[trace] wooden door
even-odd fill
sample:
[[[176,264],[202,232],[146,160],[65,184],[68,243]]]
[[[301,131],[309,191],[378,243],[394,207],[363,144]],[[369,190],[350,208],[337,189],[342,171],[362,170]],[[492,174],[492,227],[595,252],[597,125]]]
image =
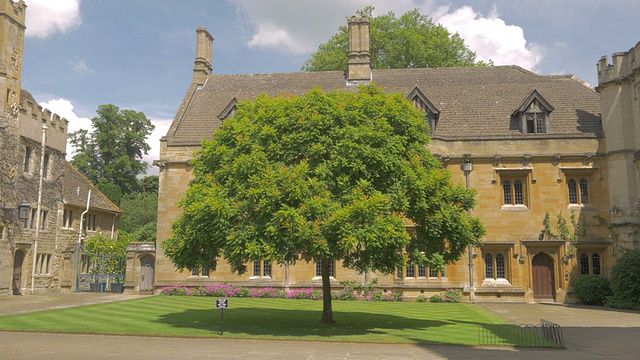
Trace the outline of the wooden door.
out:
[[[141,259],[141,274],[140,291],[153,291],[154,275],[154,258],[149,256],[148,256]]]
[[[554,261],[549,255],[541,252],[532,258],[533,285],[534,299],[547,300],[555,300],[555,284]]]
[[[13,279],[13,295],[21,295],[21,287],[22,281],[21,277],[24,258],[24,253],[21,251],[16,251],[14,258]]]

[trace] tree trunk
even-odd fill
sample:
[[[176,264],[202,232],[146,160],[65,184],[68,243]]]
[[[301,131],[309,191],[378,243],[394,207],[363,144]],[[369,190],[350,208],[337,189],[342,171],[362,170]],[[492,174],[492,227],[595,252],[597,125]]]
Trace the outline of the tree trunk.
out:
[[[330,258],[322,258],[322,274],[323,296],[323,309],[321,322],[325,323],[333,323],[332,299],[331,295],[330,272]]]

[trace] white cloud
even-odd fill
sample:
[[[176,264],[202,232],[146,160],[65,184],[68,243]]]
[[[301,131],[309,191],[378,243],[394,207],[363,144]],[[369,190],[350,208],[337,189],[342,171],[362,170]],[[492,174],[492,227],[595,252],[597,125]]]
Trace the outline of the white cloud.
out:
[[[56,99],[45,102],[41,102],[38,104],[44,108],[48,109],[69,121],[68,132],[69,133],[84,129],[91,131],[92,127],[90,118],[80,117],[75,114],[73,105],[69,100],[63,99]],[[67,160],[70,160],[74,153],[73,149],[68,143],[67,148]]]
[[[459,34],[464,40],[467,46],[476,53],[478,59],[486,61],[491,60],[497,65],[508,65],[515,64],[532,71],[536,70],[543,57],[543,49],[537,44],[527,44],[522,27],[506,24],[499,16],[495,8],[486,18],[468,6],[464,6],[451,13],[447,13],[435,20],[447,28],[450,32]]]
[[[77,131],[81,129],[85,129],[91,132],[92,128],[91,119],[78,116],[74,111],[74,106],[69,100],[63,99],[56,99],[45,102],[41,102],[38,104],[44,108],[48,109],[69,121],[68,131],[69,133]],[[166,134],[173,119],[150,119],[155,127],[153,133],[148,137],[147,142],[151,148],[148,155],[143,156],[143,160],[151,165],[153,160],[159,159],[160,138]],[[74,154],[73,149],[69,143],[67,146],[67,160],[70,160]],[[157,174],[157,169],[150,167],[149,169],[151,174]]]
[[[76,58],[72,59],[69,59],[67,62],[68,66],[72,69],[75,74],[80,75],[90,74],[94,72],[86,63],[84,60]]]
[[[308,47],[303,43],[294,40],[286,29],[279,27],[272,23],[261,23],[257,25],[258,29],[256,34],[254,34],[252,40],[248,42],[248,47],[257,47],[265,49],[272,48],[281,48],[287,51],[295,53],[304,53],[308,51]]]
[[[82,0],[25,0],[28,7],[26,18],[26,37],[46,38],[57,33],[64,33],[78,27],[81,23],[80,4]]]
[[[392,11],[400,14],[419,6],[414,0],[327,0],[320,1],[314,0],[278,0],[276,7],[273,1],[255,0],[229,0],[237,6],[239,12],[245,21],[256,29],[247,46],[265,49],[274,49],[296,54],[308,53],[316,50],[319,44],[326,42],[329,37],[338,32],[338,26],[346,25],[346,17],[355,14],[356,10],[361,9],[369,5],[374,5],[376,14]]]
[[[370,4],[375,7],[374,16],[392,11],[398,16],[417,7],[423,14],[427,14],[453,33],[457,33],[464,39],[467,46],[476,53],[479,60],[492,60],[497,65],[508,65],[515,64],[534,71],[543,58],[543,49],[535,44],[527,43],[522,27],[512,25],[508,25],[501,19],[495,8],[487,17],[475,12],[471,6],[464,6],[452,12],[448,6],[438,6],[439,1],[431,0],[329,0],[322,1],[312,0],[279,0],[276,7],[272,1],[256,0],[230,0],[237,6],[238,11],[255,30],[247,46],[256,48],[281,50],[289,53],[300,54],[308,53],[316,50],[318,45],[327,41],[329,37],[336,33],[339,26],[346,25],[346,17]]]

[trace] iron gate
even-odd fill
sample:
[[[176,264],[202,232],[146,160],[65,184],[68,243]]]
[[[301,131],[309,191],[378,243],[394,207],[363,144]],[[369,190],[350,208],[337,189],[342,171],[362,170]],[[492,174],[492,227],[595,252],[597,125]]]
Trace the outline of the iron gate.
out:
[[[118,259],[109,255],[92,253],[85,248],[82,244],[78,245],[76,272],[76,292],[107,292],[122,293],[124,283],[126,264],[126,259]]]

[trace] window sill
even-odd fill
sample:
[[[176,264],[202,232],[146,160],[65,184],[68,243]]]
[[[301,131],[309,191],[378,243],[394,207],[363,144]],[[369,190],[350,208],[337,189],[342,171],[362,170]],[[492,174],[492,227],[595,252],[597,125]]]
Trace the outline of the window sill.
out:
[[[529,211],[530,209],[525,205],[503,205],[501,208],[502,211],[511,212],[518,212]]]
[[[482,286],[511,286],[510,282],[506,279],[502,278],[495,279],[491,278],[485,278],[482,283]]]
[[[322,281],[322,277],[320,276],[316,276],[312,278],[312,281]],[[336,279],[332,276],[330,276],[330,281],[335,281]]]
[[[567,209],[571,210],[586,211],[596,211],[596,207],[594,205],[590,204],[569,204],[567,207]]]
[[[268,281],[272,280],[271,276],[252,276],[248,279],[251,280],[260,281],[258,280]]]

